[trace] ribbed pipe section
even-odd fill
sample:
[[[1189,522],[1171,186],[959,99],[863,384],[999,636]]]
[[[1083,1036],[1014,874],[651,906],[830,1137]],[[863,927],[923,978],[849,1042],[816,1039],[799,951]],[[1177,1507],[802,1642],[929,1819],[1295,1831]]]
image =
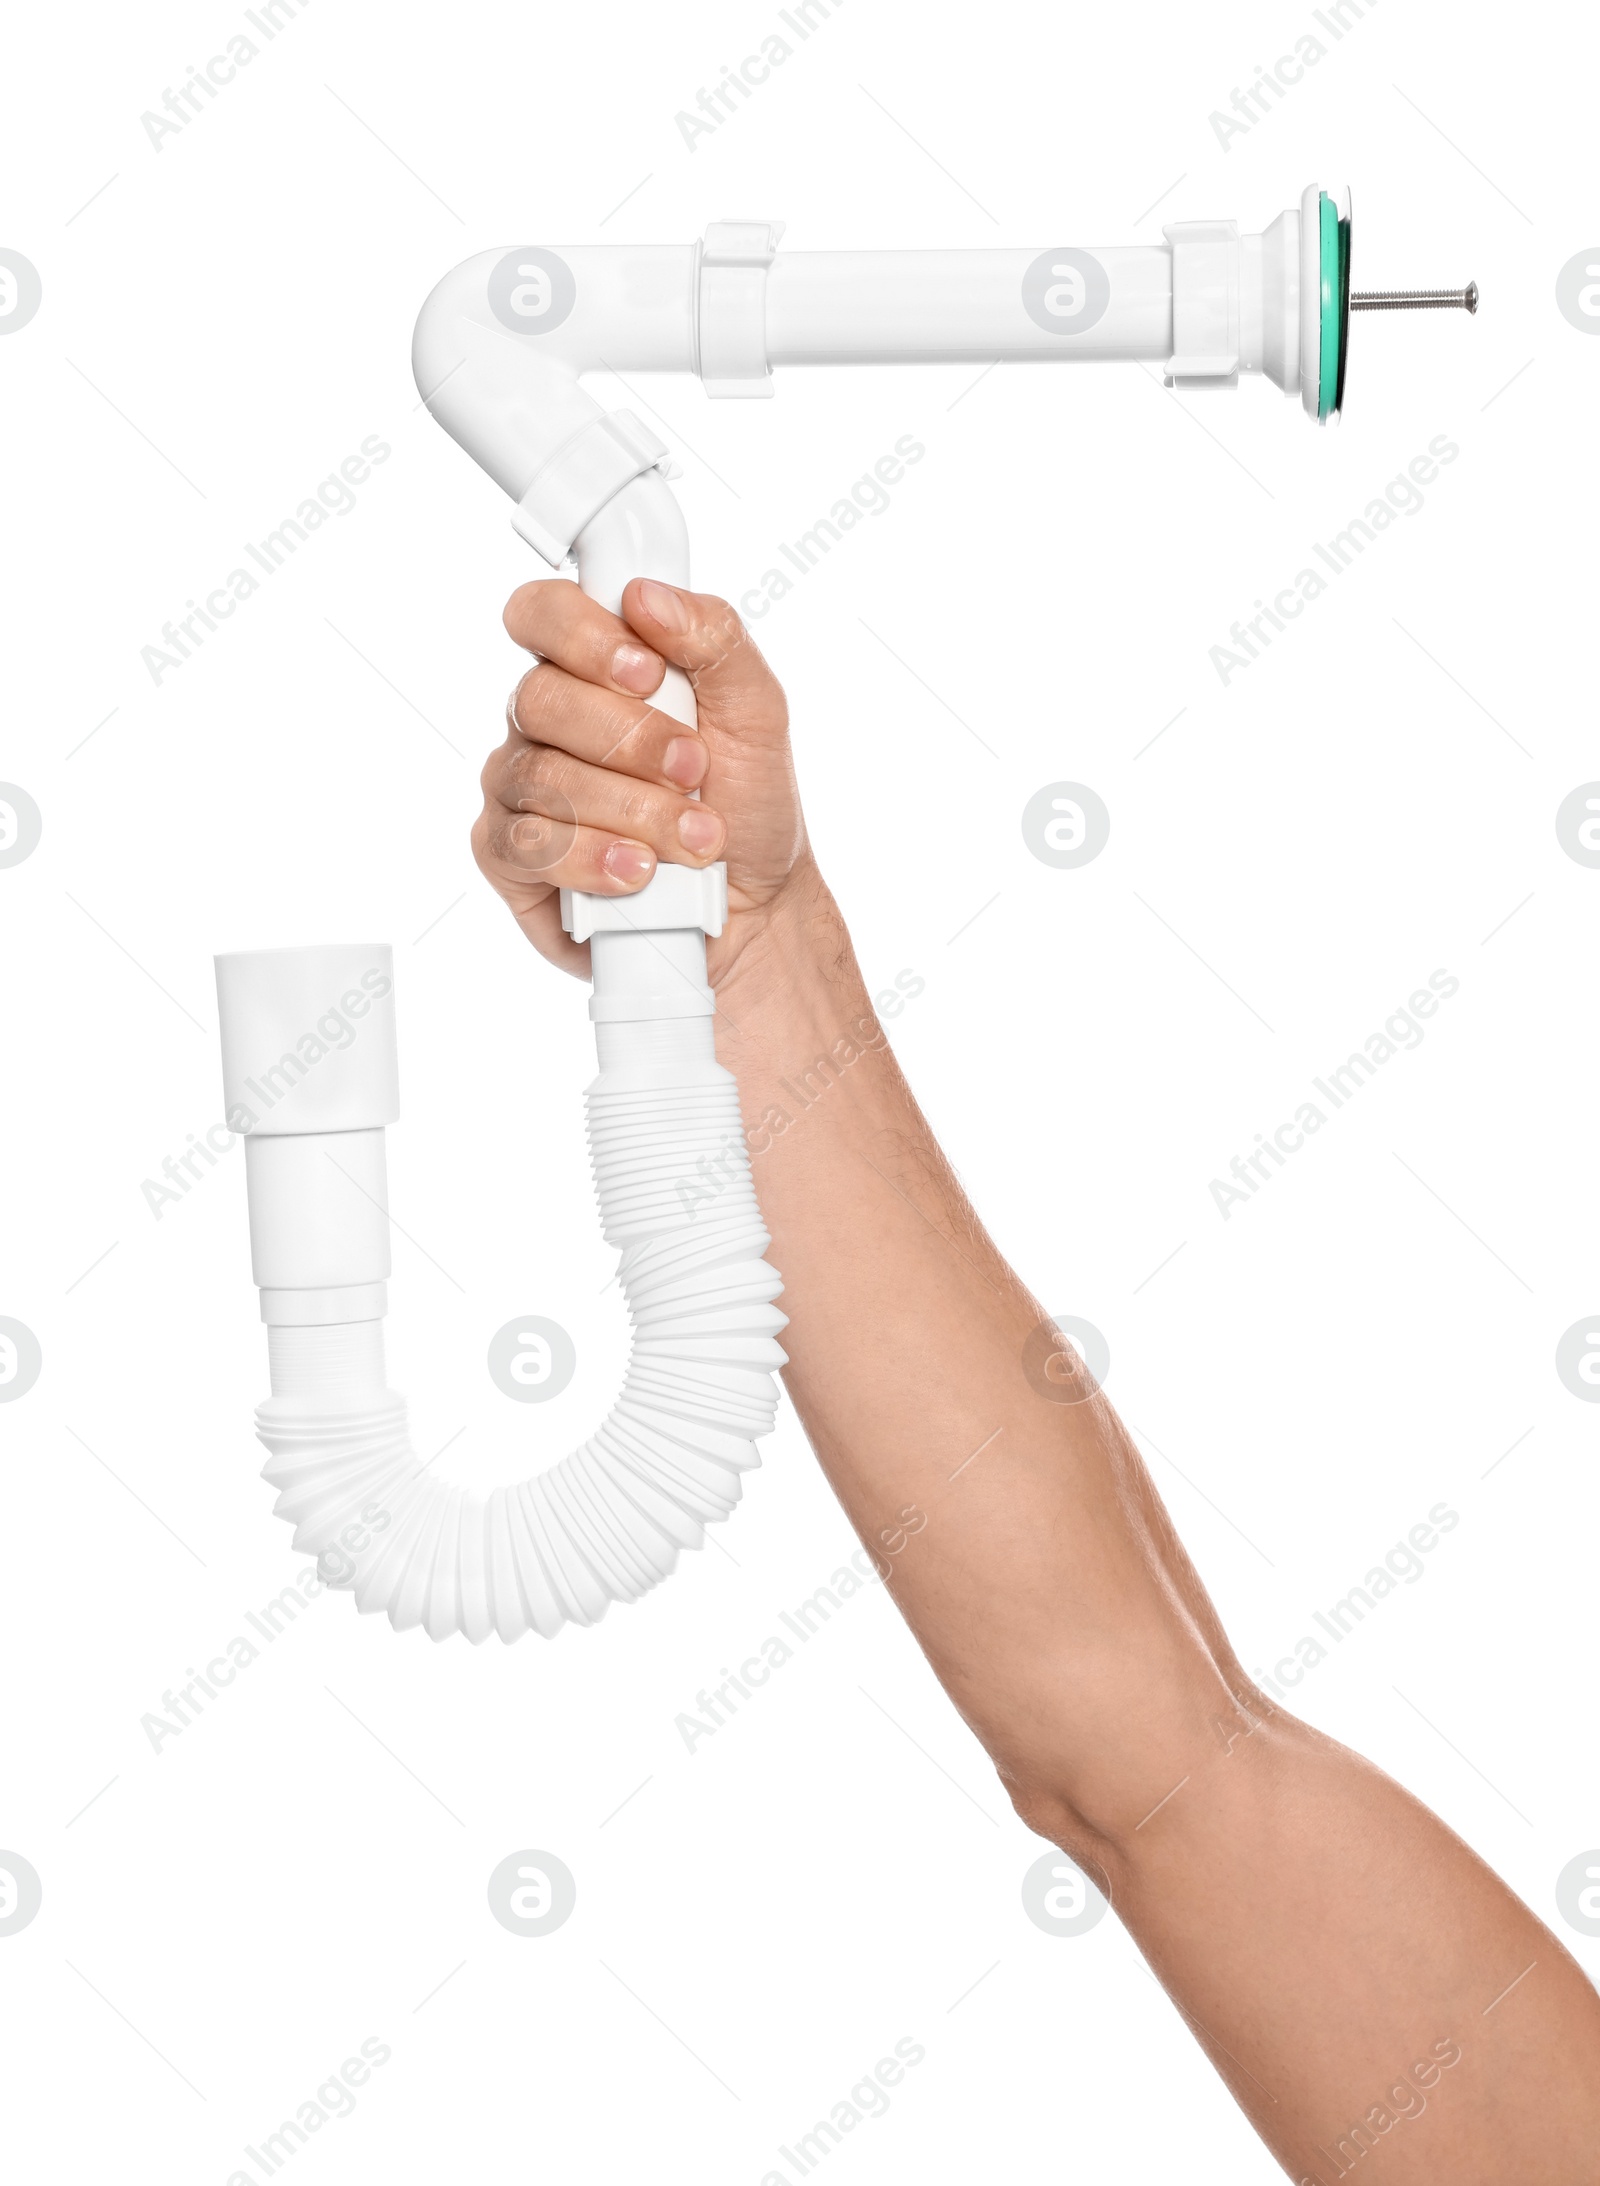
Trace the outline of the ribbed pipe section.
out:
[[[588,1131],[605,1235],[623,1247],[618,1275],[636,1334],[623,1388],[610,1417],[586,1443],[546,1471],[482,1497],[433,1476],[411,1448],[404,1403],[385,1388],[381,1322],[341,1327],[277,1326],[270,1331],[271,1397],[256,1416],[278,1514],[293,1524],[295,1548],[318,1557],[364,1611],[383,1611],[398,1630],[420,1625],[436,1640],[460,1631],[473,1643],[595,1622],[614,1601],[634,1601],[673,1571],[681,1550],[703,1546],[705,1526],[730,1515],[777,1409],[781,1279],[763,1258],[769,1241],[752,1190],[733,1080],[713,1064],[689,1083],[609,1092],[603,1079],[588,1095]]]

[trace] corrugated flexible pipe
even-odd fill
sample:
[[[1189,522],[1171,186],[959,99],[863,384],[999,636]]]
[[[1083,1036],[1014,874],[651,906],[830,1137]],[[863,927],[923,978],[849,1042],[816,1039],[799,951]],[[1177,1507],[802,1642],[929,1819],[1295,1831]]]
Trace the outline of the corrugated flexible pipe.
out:
[[[726,875],[669,867],[634,899],[565,902],[570,931],[590,939],[599,1073],[587,1093],[588,1135],[604,1234],[620,1251],[619,1279],[634,1329],[633,1351],[615,1408],[589,1441],[544,1471],[483,1497],[436,1477],[411,1447],[404,1401],[387,1388],[382,1327],[390,1259],[383,1128],[398,1114],[392,957],[378,945],[244,953],[217,958],[227,1116],[245,1134],[254,1268],[269,1333],[271,1395],[256,1417],[279,1512],[329,1584],[348,1586],[361,1610],[386,1612],[395,1628],[508,1640],[598,1620],[612,1601],[637,1600],[733,1509],[777,1409],[781,1279],[764,1258],[769,1240],[753,1190],[735,1082],[716,1060],[704,936],[722,927]],[[597,512],[576,544],[581,584],[613,609],[632,574],[687,582],[687,550],[677,506],[661,479],[634,479]],[[692,726],[694,697],[677,672],[656,703]],[[708,1164],[718,1183],[711,1199],[700,1184]]]

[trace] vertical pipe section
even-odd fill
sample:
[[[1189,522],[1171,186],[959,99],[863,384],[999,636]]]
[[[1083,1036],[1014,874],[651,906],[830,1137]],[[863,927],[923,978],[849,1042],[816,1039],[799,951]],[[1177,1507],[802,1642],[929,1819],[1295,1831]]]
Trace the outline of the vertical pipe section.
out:
[[[390,1267],[384,1130],[399,1114],[392,950],[382,943],[224,954],[216,959],[226,1116],[231,1128],[244,1133],[254,1274],[268,1325],[322,1325],[382,1319]]]
[[[686,923],[679,868],[663,884],[594,908],[592,1014],[601,1068],[587,1095],[589,1140],[604,1235],[620,1249],[619,1280],[636,1333],[623,1388],[613,1411],[590,1440],[546,1470],[482,1498],[432,1474],[410,1447],[404,1402],[386,1388],[382,1328],[389,1260],[382,1135],[397,1113],[391,953],[378,947],[255,952],[217,959],[229,1123],[247,1135],[253,1256],[269,1337],[272,1395],[257,1414],[277,1507],[328,1583],[349,1586],[359,1607],[436,1638],[549,1635],[651,1589],[733,1509],[777,1408],[781,1280],[764,1258],[769,1240],[754,1193],[735,1082],[716,1061],[703,929]],[[613,610],[632,575],[687,581],[683,520],[664,481],[648,473],[613,498],[577,543],[583,587]],[[675,672],[655,703],[692,726],[696,714],[689,682]]]

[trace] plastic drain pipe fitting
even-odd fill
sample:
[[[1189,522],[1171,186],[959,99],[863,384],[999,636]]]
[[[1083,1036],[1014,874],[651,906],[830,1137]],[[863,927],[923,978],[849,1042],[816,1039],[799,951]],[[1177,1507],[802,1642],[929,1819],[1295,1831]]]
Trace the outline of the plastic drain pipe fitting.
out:
[[[645,889],[618,901],[562,890],[565,930],[591,947],[599,1074],[588,1091],[588,1132],[604,1235],[614,1245],[636,1338],[619,1400],[595,1436],[555,1466],[483,1499],[433,1476],[410,1448],[404,1402],[386,1387],[382,1330],[389,1259],[384,1130],[398,1115],[392,958],[381,944],[248,953],[217,958],[226,1116],[244,1134],[254,1273],[268,1330],[271,1395],[256,1418],[279,1511],[329,1583],[349,1587],[359,1607],[442,1637],[549,1635],[649,1590],[733,1508],[776,1410],[780,1285],[752,1185],[735,1082],[715,1061],[704,944],[726,921],[726,870],[661,864]],[[662,441],[630,411],[606,412],[581,383],[589,370],[694,372],[712,397],[770,397],[773,365],[1138,359],[1162,364],[1168,385],[1236,385],[1240,373],[1262,373],[1325,422],[1341,405],[1350,306],[1348,210],[1315,187],[1261,235],[1242,236],[1234,222],[1175,223],[1159,245],[1095,249],[777,253],[780,223],[721,222],[692,246],[529,247],[478,254],[444,277],[421,309],[412,350],[416,383],[436,419],[516,503],[512,525],[554,570],[574,557],[581,588],[614,612],[631,577],[688,584],[689,548]],[[692,727],[696,709],[686,678],[670,668],[655,706]],[[709,1207],[684,1187],[709,1155],[726,1183]]]

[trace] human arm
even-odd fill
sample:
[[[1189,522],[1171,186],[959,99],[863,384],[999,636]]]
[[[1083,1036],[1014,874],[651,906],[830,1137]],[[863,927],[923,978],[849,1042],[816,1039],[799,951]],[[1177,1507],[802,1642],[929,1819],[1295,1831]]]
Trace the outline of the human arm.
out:
[[[634,583],[620,623],[566,584],[526,586],[507,612],[512,633],[547,658],[521,685],[513,731],[486,771],[478,857],[538,947],[575,970],[583,960],[555,925],[555,885],[627,889],[603,864],[610,843],[631,832],[637,886],[658,856],[680,856],[688,788],[703,789],[704,858],[727,856],[733,917],[709,952],[721,1058],[738,1080],[759,1195],[785,1285],[787,1385],[827,1476],[946,1690],[989,1752],[1022,1818],[1093,1873],[1264,2139],[1294,2177],[1330,2183],[1362,2155],[1373,2180],[1593,2180],[1600,2141],[1600,2001],[1562,1946],[1456,1836],[1381,1772],[1272,1704],[1245,1676],[1126,1431],[983,1231],[883,1039],[844,924],[807,848],[778,686],[723,603]],[[664,659],[690,672],[701,709],[695,738],[648,707]],[[792,1088],[810,1073],[822,1091],[797,1114]],[[644,656],[614,673],[619,645]]]

